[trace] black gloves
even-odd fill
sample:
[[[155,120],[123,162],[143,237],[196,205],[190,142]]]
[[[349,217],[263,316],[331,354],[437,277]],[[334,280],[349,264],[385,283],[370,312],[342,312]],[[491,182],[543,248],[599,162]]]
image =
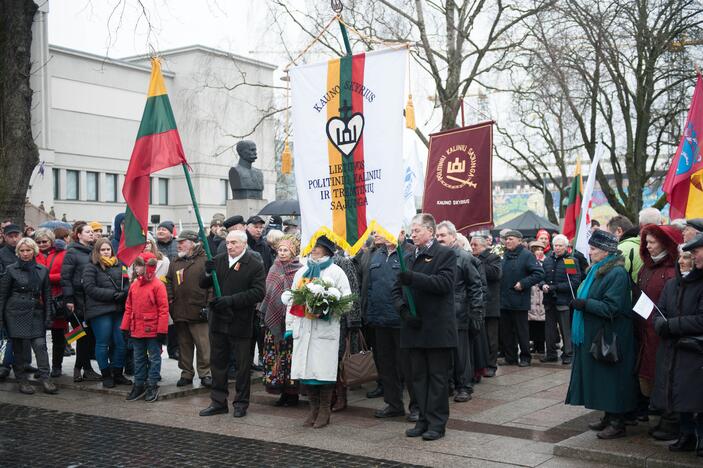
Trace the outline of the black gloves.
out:
[[[118,303],[125,302],[127,296],[127,292],[123,291],[119,291],[121,292],[115,292],[113,295],[113,300]]]
[[[206,273],[211,274],[215,269],[215,261],[212,259],[208,259],[210,260],[206,260],[204,265]]]
[[[586,300],[577,298],[572,300],[570,304],[573,309],[577,309],[583,311],[585,310],[586,306]]]
[[[659,337],[664,338],[670,338],[671,334],[670,328],[668,320],[660,316],[656,316],[654,319],[654,327],[655,331]]]
[[[413,273],[410,271],[403,271],[399,273],[398,277],[400,281],[401,284],[406,286],[410,285],[412,281],[412,277]]]
[[[167,341],[168,335],[166,334],[157,334],[157,339],[160,344],[165,346],[166,344],[167,346]]]
[[[403,321],[411,328],[416,329],[420,329],[422,326],[422,319],[417,316],[412,316],[407,305],[403,305],[400,310],[400,316]]]
[[[225,296],[221,297],[217,297],[212,300],[209,305],[211,310],[220,311],[226,309],[232,305],[232,300],[231,296]]]

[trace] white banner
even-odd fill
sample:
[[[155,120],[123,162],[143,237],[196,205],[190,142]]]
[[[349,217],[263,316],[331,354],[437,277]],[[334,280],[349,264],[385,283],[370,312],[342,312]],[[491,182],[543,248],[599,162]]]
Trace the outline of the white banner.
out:
[[[299,66],[290,70],[296,187],[300,204],[303,254],[310,250],[318,236],[325,235],[353,255],[359,250],[371,231],[379,231],[389,238],[395,240],[402,226],[404,207],[404,178],[403,145],[405,93],[408,51],[404,48],[369,52],[316,64]]]

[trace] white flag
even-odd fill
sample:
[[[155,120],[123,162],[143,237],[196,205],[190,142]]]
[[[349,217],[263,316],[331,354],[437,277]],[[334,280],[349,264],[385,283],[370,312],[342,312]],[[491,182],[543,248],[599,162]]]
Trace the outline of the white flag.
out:
[[[604,151],[604,145],[600,142],[598,142],[594,158],[591,164],[588,178],[583,196],[578,229],[576,239],[575,248],[583,254],[589,260],[589,249],[588,244],[591,234],[590,226],[587,222],[588,215],[593,193],[594,186],[596,181],[596,175],[599,162],[603,155]]]
[[[633,307],[633,311],[640,315],[646,320],[651,314],[655,305],[653,301],[643,292],[642,292],[637,302]]]

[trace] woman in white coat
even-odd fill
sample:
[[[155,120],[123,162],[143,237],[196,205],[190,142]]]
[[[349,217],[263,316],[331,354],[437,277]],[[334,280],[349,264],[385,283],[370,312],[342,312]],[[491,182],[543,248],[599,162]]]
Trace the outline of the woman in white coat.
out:
[[[283,294],[283,300],[289,304],[286,316],[286,335],[293,337],[293,348],[291,368],[291,378],[306,386],[310,405],[310,413],[303,425],[309,427],[320,428],[326,426],[329,422],[331,411],[330,407],[332,394],[337,378],[340,331],[340,323],[338,318],[332,316],[327,319],[314,318],[307,314],[300,316],[291,314],[289,294]],[[332,262],[335,244],[326,237],[318,238],[305,267],[297,271],[293,280],[293,289],[301,288],[305,281],[319,278],[334,285],[345,296],[351,294],[349,282],[343,270]]]

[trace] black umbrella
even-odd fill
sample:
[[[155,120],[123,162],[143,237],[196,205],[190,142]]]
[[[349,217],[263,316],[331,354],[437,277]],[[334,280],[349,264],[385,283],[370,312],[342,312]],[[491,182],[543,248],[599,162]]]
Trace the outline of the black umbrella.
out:
[[[538,230],[544,229],[551,233],[555,232],[559,232],[559,227],[546,219],[529,210],[500,225],[496,226],[491,230],[494,235],[498,235],[499,232],[504,229],[511,229],[520,231],[525,237],[535,237]]]
[[[257,214],[262,215],[276,215],[281,216],[285,215],[294,216],[300,215],[299,201],[295,199],[289,200],[276,200],[269,203]]]

